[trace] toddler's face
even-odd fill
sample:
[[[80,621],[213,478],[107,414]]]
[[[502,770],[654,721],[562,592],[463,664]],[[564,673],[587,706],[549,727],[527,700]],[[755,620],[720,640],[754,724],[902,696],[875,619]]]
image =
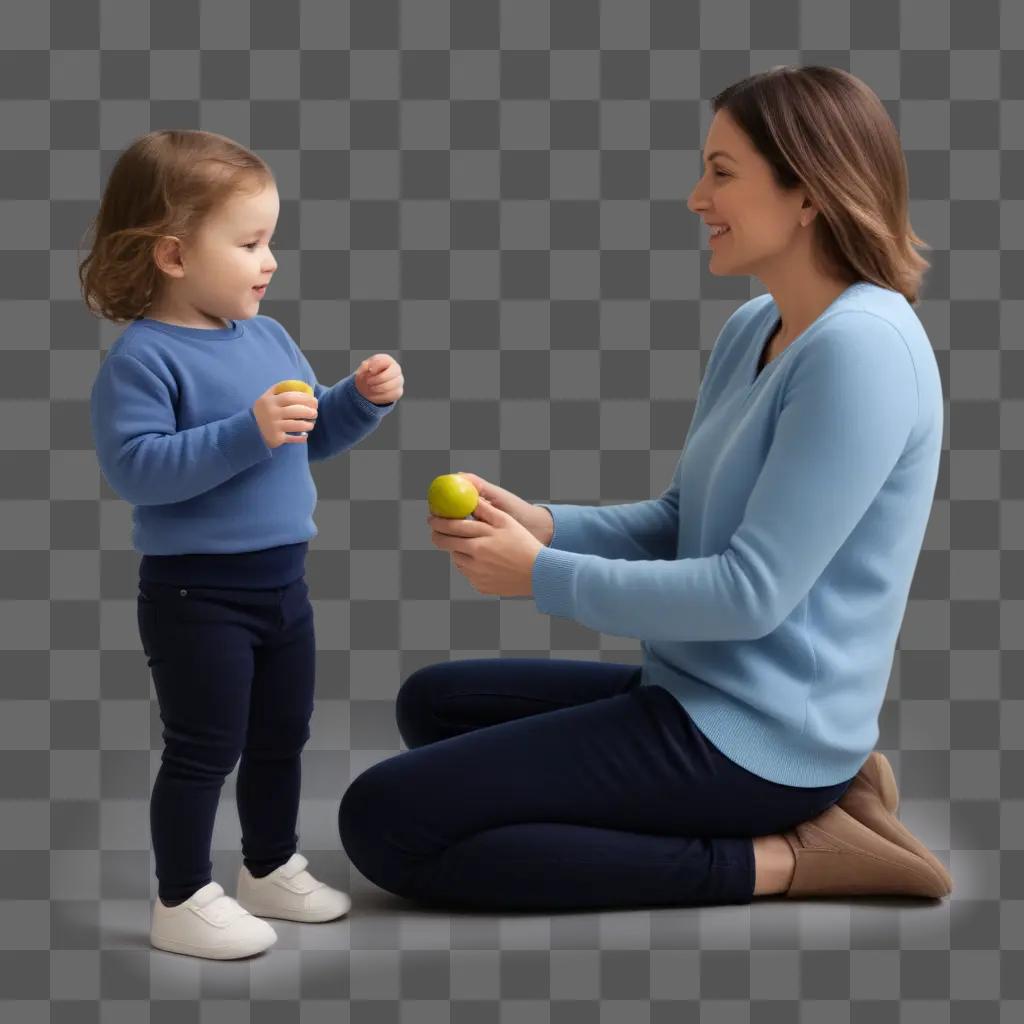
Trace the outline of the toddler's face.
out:
[[[194,304],[203,312],[228,319],[247,319],[257,314],[263,293],[258,287],[266,285],[278,267],[270,246],[279,214],[280,202],[276,186],[270,184],[257,193],[246,193],[233,197],[225,206],[209,217],[197,234],[190,254],[191,261],[186,257],[186,277]]]

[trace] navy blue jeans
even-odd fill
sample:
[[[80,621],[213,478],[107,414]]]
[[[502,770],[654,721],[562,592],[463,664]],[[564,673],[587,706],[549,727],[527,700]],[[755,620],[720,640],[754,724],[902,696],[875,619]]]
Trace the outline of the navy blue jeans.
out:
[[[163,726],[164,751],[150,802],[150,823],[160,898],[167,902],[184,900],[212,879],[210,851],[216,811],[225,778],[239,762],[236,791],[244,864],[256,875],[266,875],[296,852],[301,773],[300,754],[308,739],[314,692],[315,650],[313,612],[304,578],[280,587],[253,589],[239,587],[189,586],[140,580],[137,606],[140,635],[157,694]]]
[[[755,873],[752,837],[777,833],[816,816],[840,799],[852,780],[817,788],[792,787],[765,780],[731,761],[706,739],[674,696],[659,686],[640,686],[639,666],[585,661],[526,659],[454,660],[424,667],[405,679],[396,701],[397,725],[408,750],[378,763],[354,779],[339,807],[339,837],[353,865],[376,886],[427,905],[484,910],[554,910],[749,903],[753,896]]]

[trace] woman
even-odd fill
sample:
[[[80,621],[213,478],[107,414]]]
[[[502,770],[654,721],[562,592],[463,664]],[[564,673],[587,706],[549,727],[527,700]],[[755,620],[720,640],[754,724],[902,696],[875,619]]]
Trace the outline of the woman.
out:
[[[888,762],[872,749],[897,637],[934,494],[941,450],[943,403],[935,356],[913,309],[924,268],[907,215],[907,173],[898,135],[878,97],[862,81],[839,69],[781,67],[751,76],[715,97],[701,176],[687,204],[712,229],[710,270],[719,275],[754,274],[768,292],[742,305],[726,322],[711,353],[686,441],[669,488],[657,499],[617,506],[535,505],[470,474],[483,495],[472,519],[429,519],[435,542],[480,593],[533,596],[539,610],[642,642],[642,665],[536,659],[454,660],[420,669],[405,680],[397,699],[397,723],[409,750],[372,767],[354,780],[339,806],[339,834],[353,864],[375,884],[407,898],[449,907],[538,910],[741,903],[759,895],[949,895],[952,882],[943,864],[897,821],[897,792]]]

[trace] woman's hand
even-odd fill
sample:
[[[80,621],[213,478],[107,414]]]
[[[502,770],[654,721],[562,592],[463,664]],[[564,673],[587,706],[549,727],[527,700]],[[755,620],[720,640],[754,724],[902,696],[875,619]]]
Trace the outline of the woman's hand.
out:
[[[400,365],[389,354],[377,353],[362,362],[356,372],[354,383],[360,394],[369,401],[377,405],[390,404],[400,398],[404,391],[404,379]]]
[[[553,534],[553,519],[548,509],[530,503],[508,490],[492,483],[471,472],[457,471],[457,475],[463,476],[471,482],[477,490],[479,495],[487,498],[492,505],[508,514],[528,529],[545,547],[549,544]]]
[[[532,569],[538,554],[543,545],[525,526],[481,497],[471,519],[452,519],[431,515],[426,518],[432,529],[431,540],[437,548],[450,552],[457,569],[479,593],[500,596],[532,596]]]

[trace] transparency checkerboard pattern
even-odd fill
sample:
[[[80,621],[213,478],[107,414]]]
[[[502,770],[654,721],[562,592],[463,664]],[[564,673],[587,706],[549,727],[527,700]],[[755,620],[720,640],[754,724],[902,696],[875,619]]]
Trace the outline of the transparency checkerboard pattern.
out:
[[[1010,0],[687,2],[683,0],[330,0],[136,3],[129,0],[0,1],[0,544],[0,737],[0,1019],[10,1023],[111,1021],[617,1021],[1010,1022],[1024,1018],[1024,342],[1024,8]],[[933,249],[919,312],[935,347],[947,394],[947,434],[935,502],[900,637],[878,745],[892,759],[902,790],[901,818],[952,868],[957,890],[941,907],[909,901],[756,901],[753,905],[551,916],[428,914],[375,889],[347,864],[336,834],[337,801],[352,777],[401,748],[393,717],[396,689],[415,667],[447,658],[517,655],[638,662],[639,644],[538,614],[529,600],[480,597],[431,544],[424,522],[426,485],[438,473],[468,468],[535,501],[628,502],[661,493],[677,460],[708,354],[727,315],[761,289],[754,279],[713,277],[698,219],[686,211],[715,92],[749,72],[782,63],[842,65],[876,89],[899,128],[910,171],[912,224]],[[115,157],[135,137],[155,127],[200,127],[225,133],[257,150],[273,167],[282,197],[276,277],[261,310],[286,325],[327,384],[378,350],[396,355],[407,377],[399,408],[357,449],[313,468],[320,496],[308,568],[320,649],[317,705],[305,760],[300,842],[318,876],[354,894],[350,920],[312,927],[277,922],[278,946],[255,960],[215,963],[150,950],[147,935],[154,882],[147,803],[161,754],[161,723],[137,633],[130,511],[99,475],[88,426],[89,384],[120,328],[93,320],[77,292],[77,251]],[[225,784],[215,839],[215,877],[232,894],[240,856],[233,776]]]

